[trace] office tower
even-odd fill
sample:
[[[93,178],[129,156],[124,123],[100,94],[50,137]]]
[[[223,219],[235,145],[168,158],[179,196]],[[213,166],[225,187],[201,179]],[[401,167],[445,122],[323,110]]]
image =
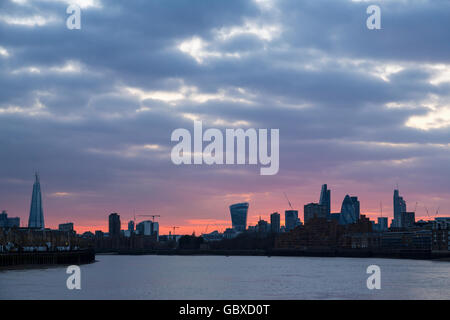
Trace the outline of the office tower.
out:
[[[285,213],[285,223],[286,231],[288,231],[292,230],[297,226],[301,224],[299,219],[298,218],[298,211],[296,210],[286,210]]]
[[[331,190],[328,190],[327,188],[327,184],[323,184],[322,187],[321,191],[320,196],[319,204],[325,206],[327,210],[327,217],[328,219],[331,213]]]
[[[346,195],[343,201],[341,208],[341,213],[339,219],[339,224],[344,224],[342,225],[355,223],[358,221],[359,217],[359,202],[356,197],[351,197],[348,195]]]
[[[324,218],[328,219],[329,215],[327,206],[316,203],[310,203],[305,205],[304,206],[304,220],[305,224],[310,220],[314,218],[314,217],[319,218]]]
[[[387,231],[388,229],[388,218],[386,217],[378,217],[378,231]]]
[[[129,230],[131,235],[133,233],[135,228],[135,224],[133,220],[130,220],[128,223],[128,232]]]
[[[401,221],[402,212],[406,212],[406,203],[403,198],[399,195],[399,191],[400,190],[396,189],[394,191],[393,200],[394,220],[392,224],[394,227],[398,227],[398,228],[402,227],[402,219]]]
[[[109,216],[109,233],[110,237],[118,237],[120,234],[121,226],[120,215],[119,215],[116,213],[111,213]]]
[[[354,206],[357,219],[358,221],[360,217],[360,202],[358,201],[358,197],[353,196],[352,198],[351,196],[351,199],[353,203]]]
[[[415,212],[402,212],[401,215],[401,226],[402,228],[406,228],[413,227],[415,223]]]
[[[34,228],[43,229],[45,228],[43,211],[42,204],[42,199],[40,185],[39,177],[37,173],[35,175],[35,181],[33,185],[32,197],[31,202],[29,220],[28,224],[28,228]]]
[[[139,234],[140,235],[151,236],[156,236],[157,240],[158,239],[159,235],[159,223],[148,220],[140,222],[136,226],[136,230]]]
[[[276,212],[275,212],[271,214],[270,219],[271,232],[275,233],[279,233],[280,231],[280,214]]]
[[[159,241],[159,223],[157,222],[152,222],[153,226],[152,224],[152,235],[155,235],[156,236],[156,240]]]
[[[144,235],[148,236],[152,235],[153,231],[153,222],[149,220],[148,220],[140,222],[136,226],[136,231],[140,232],[139,233],[139,235]]]
[[[270,231],[269,225],[267,221],[259,219],[257,226],[258,232],[262,233],[266,233]]]
[[[234,204],[229,207],[230,209],[231,218],[232,222],[232,227],[237,231],[246,231],[247,215],[249,204],[247,203],[237,203],[239,204]]]

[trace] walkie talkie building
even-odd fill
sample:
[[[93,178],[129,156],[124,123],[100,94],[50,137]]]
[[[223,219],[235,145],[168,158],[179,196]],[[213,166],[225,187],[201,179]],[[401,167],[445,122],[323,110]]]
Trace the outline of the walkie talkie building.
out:
[[[246,229],[247,217],[247,213],[249,205],[248,203],[237,203],[239,204],[234,204],[230,206],[230,211],[232,223],[232,227],[237,231],[245,231]]]

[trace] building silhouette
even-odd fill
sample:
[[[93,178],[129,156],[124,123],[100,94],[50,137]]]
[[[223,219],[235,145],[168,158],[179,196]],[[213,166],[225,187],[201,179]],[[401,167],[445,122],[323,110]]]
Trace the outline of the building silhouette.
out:
[[[275,233],[279,233],[280,231],[281,224],[280,223],[280,214],[276,212],[275,212],[270,215],[270,222],[271,232]]]
[[[392,226],[395,227],[400,228],[403,226],[402,221],[402,213],[407,211],[406,207],[406,203],[403,198],[399,195],[399,191],[400,190],[396,189],[394,190],[393,201],[394,219],[392,222]]]
[[[20,226],[20,218],[18,217],[8,217],[8,215],[6,211],[4,209],[0,214],[0,227],[5,228],[13,228],[15,227],[19,228]]]
[[[35,177],[35,181],[33,185],[32,197],[31,202],[29,218],[28,224],[28,228],[32,228],[45,229],[44,218],[42,203],[42,198],[40,184],[39,176],[36,172]]]
[[[325,205],[324,205],[316,203],[310,203],[305,205],[304,206],[304,222],[307,223],[307,222],[315,217],[318,218],[322,218],[329,219],[330,215],[328,210],[330,209]]]
[[[229,207],[230,209],[231,218],[232,222],[232,227],[237,231],[244,231],[246,230],[247,220],[247,215],[249,204],[247,203],[237,203],[239,204],[234,204]]]
[[[132,220],[131,219],[128,223],[128,231],[132,234],[134,232],[135,228],[135,222]]]
[[[378,217],[378,231],[387,231],[388,229],[388,218],[386,217]]]
[[[292,230],[296,227],[301,224],[300,221],[298,217],[298,211],[296,210],[286,210],[285,213],[285,225],[286,231],[288,231]]]
[[[326,207],[326,211],[327,217],[328,219],[331,213],[331,190],[328,190],[327,185],[328,184],[323,184],[322,187],[321,191],[320,196],[319,204]]]
[[[74,223],[69,222],[67,223],[60,224],[58,225],[58,229],[59,231],[68,232],[74,232]]]
[[[415,212],[406,212],[406,211],[401,213],[401,227],[404,228],[410,228],[414,226],[415,220]]]
[[[120,215],[119,215],[116,213],[111,213],[109,216],[109,233],[110,237],[118,237],[120,234],[121,226]]]
[[[268,233],[270,231],[270,227],[268,222],[260,218],[257,225],[257,231],[261,233]]]
[[[158,222],[155,222],[148,220],[140,222],[136,226],[136,231],[140,234],[138,235],[152,236],[150,235],[158,237],[159,233],[159,226]]]
[[[346,195],[343,201],[341,208],[341,212],[339,218],[339,224],[343,225],[355,223],[359,220],[360,212],[360,204],[357,198],[358,197],[351,197],[348,195]]]

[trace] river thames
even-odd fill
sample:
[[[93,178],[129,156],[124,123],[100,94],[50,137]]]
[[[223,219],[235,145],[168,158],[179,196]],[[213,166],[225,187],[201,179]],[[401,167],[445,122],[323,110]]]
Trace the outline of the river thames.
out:
[[[279,299],[450,299],[450,262],[413,260],[344,258],[232,256],[159,256],[153,255],[139,256],[97,255],[95,263],[81,266],[81,290],[67,290],[66,281],[69,276],[64,266],[23,270],[8,270],[0,271],[0,299],[268,299],[272,300]],[[378,265],[381,270],[381,289],[368,290],[366,282],[369,276],[366,272],[368,265]]]

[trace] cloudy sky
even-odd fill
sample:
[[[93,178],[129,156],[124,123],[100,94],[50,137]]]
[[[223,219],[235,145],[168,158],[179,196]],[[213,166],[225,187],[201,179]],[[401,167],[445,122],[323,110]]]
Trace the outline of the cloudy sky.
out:
[[[107,229],[107,214],[118,211],[124,222],[139,214],[160,214],[161,233],[167,233],[170,226],[182,226],[177,232],[198,233],[230,226],[228,206],[237,201],[250,201],[249,220],[251,224],[275,211],[284,212],[288,207],[283,191],[303,216],[303,204],[318,201],[321,183],[327,183],[332,191],[332,211],[337,212],[346,193],[360,197],[362,212],[376,219],[382,202],[383,214],[392,217],[392,194],[397,183],[411,211],[417,206],[417,216],[427,218],[425,207],[434,215],[439,206],[441,215],[450,215],[450,4],[447,0],[376,1],[324,0],[291,1],[283,0],[150,0],[117,1],[95,0],[2,0],[0,6],[0,207],[27,224],[34,172],[40,171],[46,226],[57,227],[58,223],[73,221],[78,231]],[[193,129],[193,119],[202,120],[205,128],[280,128],[280,170],[276,176],[260,176],[258,166],[175,166],[170,159],[172,131],[177,128]],[[81,8],[81,30],[68,30],[66,25],[68,3],[78,3]],[[375,3],[381,7],[381,31],[366,28],[367,6]]]

